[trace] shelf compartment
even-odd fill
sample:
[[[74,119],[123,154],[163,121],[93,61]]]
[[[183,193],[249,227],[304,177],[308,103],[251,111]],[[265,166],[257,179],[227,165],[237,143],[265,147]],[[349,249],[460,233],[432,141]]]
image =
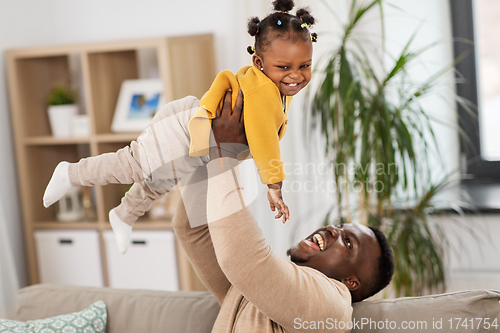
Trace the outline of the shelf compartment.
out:
[[[109,285],[113,288],[167,290],[175,291],[179,290],[179,278],[178,274],[175,238],[173,231],[169,230],[143,230],[132,232],[129,248],[125,256],[118,251],[114,235],[111,230],[104,231],[104,236],[109,269]]]
[[[125,51],[90,53],[88,55],[89,77],[91,90],[90,92],[95,130],[96,134],[106,134],[111,132],[111,125],[122,82],[126,80],[139,78],[138,73],[137,53],[136,50],[123,50]]]
[[[100,249],[99,232],[96,230],[38,230],[34,232],[34,236],[36,243],[40,276],[40,283],[67,284],[104,287],[104,283]]]
[[[16,90],[19,94],[19,114],[16,115],[23,120],[19,122],[23,125],[24,132],[27,137],[51,135],[51,131],[47,111],[47,95],[54,86],[61,84],[69,85],[71,81],[71,73],[69,60],[69,56],[56,56],[52,57],[32,58],[18,59],[14,62],[15,70],[17,73],[17,82],[18,86]]]
[[[26,192],[30,194],[30,199],[29,204],[31,208],[29,211],[33,215],[31,220],[42,221],[56,221],[56,213],[55,204],[47,208],[43,207],[43,196],[46,187],[49,182],[53,172],[58,163],[62,161],[66,161],[73,162],[77,161],[82,157],[89,156],[89,145],[58,145],[56,146],[35,146],[26,148],[24,157],[30,167],[25,169],[25,174],[27,174],[27,183],[29,187]]]

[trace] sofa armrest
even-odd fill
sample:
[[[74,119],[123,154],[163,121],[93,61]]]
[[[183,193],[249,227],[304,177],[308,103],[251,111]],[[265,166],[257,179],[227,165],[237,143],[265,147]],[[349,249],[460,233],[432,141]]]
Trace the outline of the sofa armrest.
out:
[[[430,332],[452,332],[456,333],[463,332],[499,332],[500,326],[500,292],[492,290],[471,290],[417,297],[407,297],[361,302],[353,304],[353,320],[354,328],[351,332],[403,332],[407,331]]]
[[[18,307],[16,315],[16,320],[22,321],[46,318],[68,313],[80,311],[99,300],[103,300],[107,307],[108,318],[106,332],[111,333],[163,332],[210,333],[219,310],[219,305],[213,296],[208,292],[177,292],[142,290],[134,290],[73,286],[41,284],[22,288],[18,293]]]

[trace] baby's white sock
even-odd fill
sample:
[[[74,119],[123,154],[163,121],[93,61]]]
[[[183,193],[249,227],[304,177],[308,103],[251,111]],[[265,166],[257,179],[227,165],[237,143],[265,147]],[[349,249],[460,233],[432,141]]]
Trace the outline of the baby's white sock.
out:
[[[128,250],[132,228],[133,227],[124,222],[119,218],[114,209],[109,212],[109,218],[111,226],[113,230],[119,251],[123,254]]]
[[[54,171],[51,179],[45,191],[43,198],[43,203],[45,207],[48,207],[63,197],[73,186],[70,181],[68,172],[69,166],[68,162],[63,161],[59,163],[56,167]]]

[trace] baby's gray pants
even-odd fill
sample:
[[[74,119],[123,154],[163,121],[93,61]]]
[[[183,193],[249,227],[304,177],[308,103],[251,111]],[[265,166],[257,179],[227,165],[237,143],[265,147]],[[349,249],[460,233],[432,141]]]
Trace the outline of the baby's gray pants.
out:
[[[133,225],[136,220],[150,209],[154,201],[172,189],[182,177],[194,171],[197,167],[208,163],[209,159],[207,155],[198,157],[189,156],[190,136],[188,129],[188,123],[199,107],[199,100],[192,96],[168,103],[160,109],[146,130],[134,141],[128,146],[117,151],[83,159],[76,163],[71,163],[69,167],[69,175],[72,185],[92,186],[97,184],[104,185],[112,183],[119,184],[134,184],[122,199],[121,204],[116,207],[115,211],[119,218],[128,224]]]

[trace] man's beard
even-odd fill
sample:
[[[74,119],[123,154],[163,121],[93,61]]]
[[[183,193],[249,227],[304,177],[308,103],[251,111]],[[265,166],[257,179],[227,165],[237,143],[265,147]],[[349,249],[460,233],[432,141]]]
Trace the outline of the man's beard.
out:
[[[288,249],[286,253],[290,258],[291,261],[296,264],[302,264],[306,262],[307,260],[304,259],[297,256],[292,255],[291,253],[291,249]]]

